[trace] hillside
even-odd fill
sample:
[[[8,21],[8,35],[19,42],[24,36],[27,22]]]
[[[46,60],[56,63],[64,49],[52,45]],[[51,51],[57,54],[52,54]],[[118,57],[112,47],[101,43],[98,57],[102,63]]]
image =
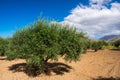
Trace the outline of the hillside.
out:
[[[110,39],[109,40],[109,41],[113,41],[120,40],[120,36],[115,36],[117,37],[114,37]]]
[[[101,40],[114,41],[119,40],[120,39],[120,35],[109,35],[105,36],[99,39]]]

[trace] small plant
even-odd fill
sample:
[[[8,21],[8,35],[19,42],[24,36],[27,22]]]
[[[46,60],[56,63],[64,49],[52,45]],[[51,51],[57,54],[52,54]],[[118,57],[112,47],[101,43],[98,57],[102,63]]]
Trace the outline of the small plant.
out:
[[[102,49],[115,49],[115,45],[114,47],[113,42],[107,42],[107,44],[102,46]]]
[[[103,46],[102,49],[115,49],[115,46],[109,45],[107,46]]]

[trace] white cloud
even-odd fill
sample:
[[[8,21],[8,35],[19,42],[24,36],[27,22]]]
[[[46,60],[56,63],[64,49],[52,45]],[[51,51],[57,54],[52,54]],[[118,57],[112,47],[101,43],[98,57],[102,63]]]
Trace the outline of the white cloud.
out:
[[[112,1],[110,0],[90,0],[89,6],[80,5],[75,8],[71,11],[70,16],[69,14],[66,18],[65,16],[63,23],[68,23],[72,25],[76,26],[76,27],[78,31],[82,31],[86,32],[89,36],[93,37],[97,36],[101,36],[113,34],[120,34],[120,3],[114,2],[116,3],[108,3]],[[111,7],[109,8],[106,7],[106,5],[111,5]]]
[[[90,0],[90,5],[92,8],[103,9],[101,8],[106,8],[105,5],[106,5],[110,2],[112,1],[110,0]]]

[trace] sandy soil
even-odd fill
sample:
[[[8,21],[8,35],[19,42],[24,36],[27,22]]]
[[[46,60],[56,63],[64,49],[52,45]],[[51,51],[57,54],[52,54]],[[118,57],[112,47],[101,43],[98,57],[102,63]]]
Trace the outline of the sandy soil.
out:
[[[63,62],[65,61],[61,59],[60,58],[59,63],[56,63],[57,65],[54,65],[50,68],[53,68],[53,71],[50,76],[42,74],[36,77],[31,77],[27,75],[24,71],[23,67],[25,66],[25,61],[21,59],[19,59],[11,61],[5,60],[5,57],[0,57],[0,80],[115,80],[115,79],[109,77],[120,78],[120,51],[118,50],[101,50],[97,52],[89,51],[81,56],[81,60],[75,63],[75,62],[70,63],[66,62]],[[59,65],[59,69],[55,68],[58,65]],[[104,79],[102,78],[106,78],[106,79]],[[109,79],[107,79],[107,78],[111,78]],[[120,80],[119,78],[118,80]],[[100,78],[101,76],[101,79]],[[98,78],[100,79],[97,79]]]

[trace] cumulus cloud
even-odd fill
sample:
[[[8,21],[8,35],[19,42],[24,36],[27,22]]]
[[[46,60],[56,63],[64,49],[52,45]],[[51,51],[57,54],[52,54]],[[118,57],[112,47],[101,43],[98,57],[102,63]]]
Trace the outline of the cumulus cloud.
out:
[[[108,5],[109,2],[111,2],[111,0],[90,0],[90,6],[93,8],[99,9],[106,8],[105,5]]]
[[[92,37],[101,36],[115,34],[120,34],[120,3],[115,2],[109,3],[112,1],[110,0],[90,0],[89,5],[90,6],[79,5],[71,11],[71,13],[66,17],[64,19],[63,23],[66,23],[76,26],[76,28],[78,31],[82,31],[87,33],[88,35],[88,36]],[[107,7],[109,4],[109,8]]]

